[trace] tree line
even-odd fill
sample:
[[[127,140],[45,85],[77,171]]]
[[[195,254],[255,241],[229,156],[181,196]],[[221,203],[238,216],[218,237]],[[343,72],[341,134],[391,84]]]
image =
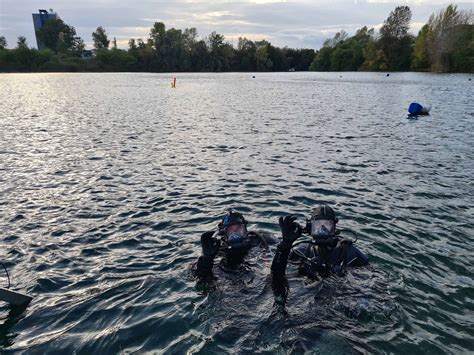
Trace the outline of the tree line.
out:
[[[259,71],[307,71],[315,56],[315,50],[309,49],[277,48],[267,41],[252,41],[246,38],[239,38],[236,49],[226,41],[223,35],[213,32],[207,38],[199,39],[196,28],[187,28],[183,30],[173,28],[167,29],[162,22],[155,22],[146,40],[130,38],[127,50],[117,48],[116,40],[110,41],[104,27],[98,27],[92,34],[95,55],[91,58],[84,58],[84,42],[76,33],[75,28],[64,23],[61,19],[47,21],[36,35],[46,49],[41,51],[28,47],[25,37],[18,37],[16,49],[7,49],[6,39],[0,36],[0,71],[136,71],[159,72],[192,72]]]
[[[472,12],[464,11],[459,11],[454,4],[449,6],[430,16],[428,23],[423,26],[416,37],[408,33],[412,16],[412,12],[408,6],[400,6],[395,8],[384,22],[377,35],[373,28],[361,27],[352,38],[344,31],[339,32],[332,38],[325,41],[323,47],[317,52],[314,60],[310,66],[310,70],[319,71],[354,71],[358,70],[375,71],[407,71],[411,70],[422,71],[449,72],[474,72],[474,29]]]
[[[333,38],[326,40],[321,50],[280,48],[265,40],[255,41],[240,37],[236,47],[227,42],[224,36],[215,32],[200,40],[196,28],[177,29],[173,28],[167,29],[162,21],[154,23],[147,39],[131,38],[128,43],[128,49],[118,49],[116,40],[111,41],[103,27],[98,27],[92,34],[95,55],[91,58],[84,58],[84,41],[77,35],[74,27],[66,24],[61,19],[49,20],[36,35],[46,49],[41,51],[28,47],[25,37],[19,37],[15,49],[8,49],[5,37],[0,36],[0,71],[137,71],[160,72],[291,71],[354,71],[358,70],[377,71],[393,70],[398,71],[414,70],[448,72],[472,72],[474,68],[474,27],[472,23],[472,12],[459,11],[453,4],[431,16],[416,37],[408,33],[412,15],[409,6],[398,6],[391,12],[378,33],[372,28],[362,27],[351,37],[344,31],[338,32]]]

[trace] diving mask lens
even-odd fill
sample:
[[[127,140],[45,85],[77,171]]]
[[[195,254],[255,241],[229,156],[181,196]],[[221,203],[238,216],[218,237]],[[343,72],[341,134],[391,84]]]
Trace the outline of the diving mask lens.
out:
[[[322,220],[312,220],[311,223],[311,235],[314,237],[327,237],[333,234],[334,232],[334,221],[330,220],[324,220],[320,219]]]
[[[231,244],[237,243],[241,243],[246,235],[247,235],[247,233],[245,225],[232,225],[227,228],[227,242]]]
[[[238,243],[242,242],[243,238],[243,236],[239,234],[235,233],[229,235],[227,239],[230,244]]]

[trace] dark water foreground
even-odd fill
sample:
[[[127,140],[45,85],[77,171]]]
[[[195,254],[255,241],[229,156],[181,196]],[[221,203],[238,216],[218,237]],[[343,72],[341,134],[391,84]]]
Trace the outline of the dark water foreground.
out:
[[[399,74],[353,73],[336,74],[285,73],[281,74],[207,74],[178,74],[177,89],[170,89],[171,75],[146,74],[36,74],[0,76],[0,257],[10,271],[14,289],[29,292],[35,299],[25,311],[0,304],[0,352],[46,353],[130,353],[137,352],[196,353],[458,353],[474,351],[474,180],[473,85],[466,75]],[[289,269],[291,291],[286,309],[276,306],[268,276],[274,249],[253,251],[240,275],[222,276],[208,293],[197,286],[188,269],[200,253],[199,234],[214,227],[226,208],[235,207],[246,214],[253,228],[278,233],[277,217],[292,211],[302,219],[318,203],[331,203],[340,214],[340,227],[352,229],[359,235],[358,247],[370,254],[371,267],[352,271],[347,275],[309,283]],[[415,100],[433,105],[431,116],[412,120],[405,119],[408,104]]]

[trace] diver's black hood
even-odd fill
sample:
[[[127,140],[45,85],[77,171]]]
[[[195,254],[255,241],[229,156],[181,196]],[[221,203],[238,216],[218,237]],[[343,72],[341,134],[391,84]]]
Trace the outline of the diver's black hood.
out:
[[[244,225],[246,226],[248,223],[242,214],[233,210],[229,210],[225,216],[222,219],[218,226],[219,230],[223,231],[224,230],[231,225],[237,224]]]
[[[311,219],[318,220],[326,219],[335,221],[336,224],[338,220],[335,211],[328,205],[321,205],[312,210]]]

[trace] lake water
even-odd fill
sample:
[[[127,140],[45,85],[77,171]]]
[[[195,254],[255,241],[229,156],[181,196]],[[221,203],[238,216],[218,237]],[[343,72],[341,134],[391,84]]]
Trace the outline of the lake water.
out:
[[[408,73],[302,73],[234,74],[177,74],[177,89],[171,89],[172,74],[0,74],[0,258],[11,273],[12,288],[35,296],[25,311],[0,303],[0,352],[55,353],[269,353],[457,353],[474,351],[474,125],[473,84],[468,75],[443,75]],[[252,228],[279,235],[278,217],[291,212],[302,220],[320,203],[329,203],[339,213],[339,227],[352,230],[358,235],[357,246],[370,256],[371,266],[352,270],[344,277],[336,276],[314,282],[298,276],[296,267],[288,266],[290,293],[285,310],[276,304],[268,275],[274,250],[252,250],[247,260],[248,272],[240,277],[220,275],[211,290],[200,289],[189,270],[200,254],[200,233],[214,228],[228,207],[244,212]],[[430,116],[407,120],[406,109],[412,101],[433,105]]]

